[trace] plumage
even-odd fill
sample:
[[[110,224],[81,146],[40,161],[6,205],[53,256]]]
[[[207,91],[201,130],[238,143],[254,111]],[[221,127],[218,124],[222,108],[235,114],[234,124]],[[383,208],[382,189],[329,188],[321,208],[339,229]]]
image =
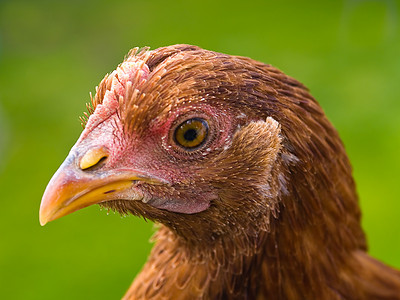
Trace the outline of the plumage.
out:
[[[50,181],[42,200],[40,217],[43,224],[79,209],[96,203],[124,214],[129,213],[153,220],[160,224],[149,259],[125,295],[125,299],[400,299],[400,272],[381,263],[368,255],[365,237],[360,224],[360,211],[350,164],[339,136],[318,104],[302,84],[273,67],[247,58],[222,54],[187,45],[175,45],[154,50],[132,50],[117,70],[106,76],[97,88],[86,118],[82,118],[85,129],[64,163]],[[183,134],[177,139],[179,129]]]

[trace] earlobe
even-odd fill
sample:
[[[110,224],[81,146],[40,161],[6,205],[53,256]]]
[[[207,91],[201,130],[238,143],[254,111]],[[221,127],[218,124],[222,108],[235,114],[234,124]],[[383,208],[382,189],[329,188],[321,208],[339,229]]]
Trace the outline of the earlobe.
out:
[[[262,211],[267,210],[275,216],[279,213],[278,204],[278,195],[284,188],[284,178],[281,174],[281,166],[280,155],[283,149],[281,131],[281,126],[274,118],[268,117],[265,121],[261,120],[251,122],[237,130],[233,136],[231,145],[223,152],[216,159],[212,164],[216,169],[212,172],[217,174],[214,185],[222,190],[219,195],[221,199],[232,199],[233,195],[237,202],[228,202],[232,205],[236,205],[240,206],[254,198],[261,199],[258,203],[257,210]],[[223,189],[229,181],[229,189]]]
[[[245,159],[258,160],[264,165],[265,164],[270,165],[276,160],[277,156],[281,149],[282,145],[281,140],[281,127],[279,123],[271,117],[269,117],[264,121],[255,121],[250,123],[236,132],[233,138],[232,145],[233,150],[236,152],[240,151],[242,155],[246,156]]]
[[[214,165],[219,166],[218,174],[223,178],[228,178],[239,186],[264,184],[270,179],[271,171],[277,160],[278,156],[282,148],[281,126],[277,121],[270,117],[263,121],[254,121],[239,129],[235,132],[230,146],[215,159]],[[248,179],[251,178],[251,183]]]

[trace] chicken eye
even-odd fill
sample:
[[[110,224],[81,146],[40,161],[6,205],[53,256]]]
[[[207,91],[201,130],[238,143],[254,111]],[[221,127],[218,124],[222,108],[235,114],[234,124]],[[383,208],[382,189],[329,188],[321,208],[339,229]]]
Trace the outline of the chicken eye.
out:
[[[175,130],[174,135],[174,139],[177,144],[187,149],[191,150],[202,145],[205,141],[208,135],[208,126],[207,122],[203,119],[198,118],[194,118],[185,121],[178,126]]]

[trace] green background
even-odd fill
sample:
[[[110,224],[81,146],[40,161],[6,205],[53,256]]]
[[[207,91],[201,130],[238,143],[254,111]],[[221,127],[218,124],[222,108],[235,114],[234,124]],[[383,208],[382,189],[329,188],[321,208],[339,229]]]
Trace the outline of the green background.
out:
[[[400,267],[400,116],[400,33],[399,2],[395,1],[161,1],[62,1],[2,0],[0,4],[0,256],[0,299],[116,299],[122,295],[145,261],[151,247],[148,241],[153,231],[153,225],[135,217],[122,218],[93,206],[41,227],[38,221],[38,210],[42,194],[48,181],[65,157],[82,130],[79,120],[89,96],[105,73],[113,70],[130,48],[137,46],[159,47],[176,43],[190,43],[215,51],[251,57],[274,65],[308,86],[342,136],[354,168],[363,214],[363,226],[367,232],[371,254],[389,264]]]

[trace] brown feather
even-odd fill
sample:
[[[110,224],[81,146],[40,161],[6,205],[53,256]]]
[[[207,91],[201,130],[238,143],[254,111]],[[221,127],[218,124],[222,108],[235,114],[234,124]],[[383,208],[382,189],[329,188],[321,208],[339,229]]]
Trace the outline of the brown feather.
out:
[[[179,195],[193,190],[207,193],[211,186],[218,191],[218,199],[212,201],[209,208],[196,214],[183,214],[159,209],[139,201],[110,201],[103,204],[120,212],[143,216],[162,224],[154,238],[155,244],[148,261],[126,294],[124,299],[400,299],[400,272],[382,264],[366,254],[366,240],[360,225],[360,211],[350,164],[339,136],[317,103],[302,84],[273,67],[247,58],[222,54],[187,45],[176,45],[152,50],[133,50],[123,62],[135,64],[134,79],[125,84],[125,95],[115,94],[119,102],[118,113],[124,125],[125,133],[134,133],[138,139],[146,135],[147,128],[163,124],[170,115],[183,108],[195,111],[205,104],[218,110],[218,119],[228,115],[237,116],[237,126],[227,133],[229,139],[205,156],[193,154],[182,161],[170,159],[174,165],[192,170],[196,164],[196,177],[189,177],[173,187],[148,187],[150,193],[156,189],[159,193]],[[102,103],[107,91],[111,91],[113,80],[119,80],[118,69],[103,79],[92,102],[94,109]]]

